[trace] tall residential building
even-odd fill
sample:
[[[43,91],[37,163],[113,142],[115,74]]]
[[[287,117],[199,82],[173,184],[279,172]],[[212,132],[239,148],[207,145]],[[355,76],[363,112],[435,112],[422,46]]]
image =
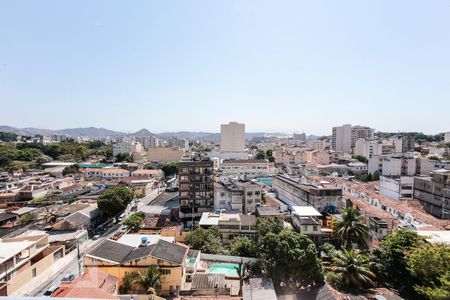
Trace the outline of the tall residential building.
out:
[[[352,127],[350,124],[346,124],[341,126],[333,127],[332,132],[332,150],[340,152],[346,152],[350,153],[352,149]]]
[[[229,124],[221,124],[221,135],[220,150],[227,152],[243,152],[245,149],[245,124],[234,122],[229,122]]]
[[[351,132],[352,137],[351,142],[351,147],[355,147],[356,141],[361,138],[368,139],[373,139],[374,135],[374,129],[368,127],[356,125],[352,127]]]
[[[450,170],[436,170],[432,172],[430,177],[414,177],[414,198],[420,201],[426,211],[432,215],[439,218],[450,220]]]
[[[184,150],[187,150],[189,147],[189,141],[186,139],[181,139],[176,137],[172,137],[167,140],[167,146],[172,148],[176,148]]]
[[[179,195],[180,207],[179,216],[188,227],[194,222],[199,220],[203,212],[208,212],[214,210],[214,184],[213,179],[214,165],[213,161],[206,157],[201,157],[197,156],[186,160],[182,159],[179,164]]]
[[[294,133],[293,136],[293,140],[300,141],[305,141],[306,139],[306,135],[305,133],[297,134],[299,133]]]
[[[113,157],[117,156],[117,154],[122,153],[127,153],[131,155],[134,153],[142,153],[143,149],[142,150],[142,146],[139,142],[133,141],[122,141],[124,142],[120,142],[113,144]]]
[[[149,148],[158,147],[160,142],[159,139],[153,136],[141,136],[139,137],[135,137],[135,140],[139,142],[144,148]]]

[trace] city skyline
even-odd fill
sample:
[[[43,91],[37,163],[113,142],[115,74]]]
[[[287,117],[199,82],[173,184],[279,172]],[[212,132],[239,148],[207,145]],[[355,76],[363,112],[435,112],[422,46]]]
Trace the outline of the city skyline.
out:
[[[70,3],[42,1],[25,1],[26,5],[11,0],[0,3],[0,96],[1,102],[0,123],[17,127],[68,128],[94,126],[130,132],[145,128],[155,132],[174,131],[219,131],[219,125],[233,120],[246,123],[248,131],[303,132],[319,135],[330,135],[332,127],[348,123],[368,126],[380,131],[421,131],[428,134],[449,131],[449,124],[443,112],[450,111],[450,67],[448,29],[450,25],[448,0],[425,3],[418,1],[382,1],[375,3],[344,2],[306,3],[291,1],[276,3],[261,1],[191,2],[136,2],[131,6],[125,3],[105,1],[82,1]]]

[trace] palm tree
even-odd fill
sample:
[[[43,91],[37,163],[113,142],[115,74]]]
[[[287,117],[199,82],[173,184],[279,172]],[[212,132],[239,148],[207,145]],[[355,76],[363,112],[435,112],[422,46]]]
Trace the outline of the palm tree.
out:
[[[364,255],[357,253],[354,249],[349,250],[337,251],[334,257],[331,269],[333,272],[341,277],[342,281],[346,288],[351,289],[355,288],[359,289],[368,286],[374,286],[373,278],[374,280],[375,275],[370,269],[370,263],[368,257]]]
[[[352,243],[356,241],[360,244],[363,242],[368,235],[368,230],[367,226],[363,222],[363,218],[359,211],[353,207],[349,207],[344,209],[342,213],[341,218],[333,221],[333,227],[335,234],[343,240],[346,247],[351,248]]]
[[[161,279],[159,271],[159,267],[156,265],[151,265],[147,270],[145,274],[142,274],[138,272],[134,272],[132,273],[137,273],[134,278],[133,282],[131,283],[136,284],[138,285],[143,289],[146,294],[156,294],[159,287],[161,283]]]
[[[138,276],[138,272],[126,272],[123,278],[122,283],[119,288],[119,293],[122,294],[128,294],[130,291],[134,282],[137,278]]]

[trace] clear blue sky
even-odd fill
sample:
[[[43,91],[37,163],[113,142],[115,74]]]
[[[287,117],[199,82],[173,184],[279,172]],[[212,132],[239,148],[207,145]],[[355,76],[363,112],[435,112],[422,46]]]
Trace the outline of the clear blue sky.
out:
[[[331,127],[345,123],[367,125],[383,131],[423,131],[427,133],[450,131],[450,1],[334,1],[264,1],[258,0],[184,1],[85,1],[1,0],[0,5],[0,124],[21,127],[61,128],[95,126],[127,131],[137,130],[144,127],[155,132],[181,130],[200,131],[219,131],[219,124],[231,120],[247,123],[247,131],[305,132],[309,134],[331,134]]]

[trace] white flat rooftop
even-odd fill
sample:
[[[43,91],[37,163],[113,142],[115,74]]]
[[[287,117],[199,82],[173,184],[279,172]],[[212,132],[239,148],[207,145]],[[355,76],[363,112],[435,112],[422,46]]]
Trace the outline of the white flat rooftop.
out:
[[[173,243],[176,239],[173,237],[163,237],[159,235],[152,235],[132,234],[126,234],[117,240],[119,243],[134,247],[138,247],[141,243],[141,239],[146,236],[148,243],[148,245],[156,244],[160,239],[169,242]]]
[[[200,226],[213,226],[218,225],[219,219],[219,215],[217,214],[213,214],[208,212],[204,212],[202,215],[200,220],[199,223]]]
[[[424,236],[428,242],[432,243],[433,244],[441,243],[450,245],[450,231],[424,231],[420,230],[416,232],[421,236]]]
[[[22,241],[20,242],[12,242],[0,243],[0,263],[2,263],[31,246],[35,243],[34,242],[28,241]]]
[[[316,217],[322,216],[320,212],[315,209],[314,207],[310,206],[292,206],[292,213],[298,216],[303,217],[314,216],[318,216]]]

